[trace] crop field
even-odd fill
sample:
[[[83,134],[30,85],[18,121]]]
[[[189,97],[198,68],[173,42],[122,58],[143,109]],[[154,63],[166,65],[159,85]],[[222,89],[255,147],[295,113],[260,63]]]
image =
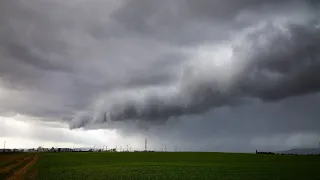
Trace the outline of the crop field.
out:
[[[241,154],[219,153],[195,153],[171,152],[137,153],[94,153],[46,153],[18,155],[18,159],[11,164],[11,171],[0,177],[4,179],[22,179],[57,180],[82,180],[86,179],[91,180],[142,180],[146,179],[151,180],[194,180],[205,179],[228,180],[312,180],[320,179],[320,156],[301,156],[285,155]],[[0,166],[2,169],[7,166]]]

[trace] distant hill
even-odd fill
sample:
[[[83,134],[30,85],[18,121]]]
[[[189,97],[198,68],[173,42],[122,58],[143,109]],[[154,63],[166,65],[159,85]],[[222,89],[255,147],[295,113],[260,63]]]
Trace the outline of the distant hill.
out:
[[[319,154],[320,156],[320,148],[301,148],[297,149],[293,149],[284,151],[279,151],[275,153],[290,154],[299,154],[303,155],[312,154]]]

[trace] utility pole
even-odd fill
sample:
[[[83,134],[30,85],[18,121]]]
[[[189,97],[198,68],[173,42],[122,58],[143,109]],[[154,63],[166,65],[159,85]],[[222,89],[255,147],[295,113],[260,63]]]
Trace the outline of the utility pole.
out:
[[[145,138],[145,151],[147,151],[147,138]]]
[[[4,153],[6,149],[5,145],[6,147],[6,139],[4,142],[4,147],[3,151]]]

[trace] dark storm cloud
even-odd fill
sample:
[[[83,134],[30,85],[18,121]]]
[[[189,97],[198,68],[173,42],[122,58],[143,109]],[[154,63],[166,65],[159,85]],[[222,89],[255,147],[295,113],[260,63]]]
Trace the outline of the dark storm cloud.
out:
[[[290,133],[298,130],[312,132],[317,130],[317,114],[310,104],[302,113],[301,106],[274,110],[289,99],[301,96],[309,103],[314,99],[305,97],[319,92],[319,32],[319,15],[314,2],[293,0],[270,1],[256,0],[211,0],[166,0],[162,1],[148,0],[114,1],[110,0],[76,1],[68,2],[57,0],[53,1],[31,0],[6,0],[0,2],[0,115],[21,114],[36,119],[67,122],[71,128],[113,128],[134,134],[145,130],[168,139],[175,137],[177,141],[200,141],[209,144],[211,140],[222,146],[223,141],[229,144],[237,144],[234,137],[242,135],[239,142],[258,134]],[[246,124],[252,124],[255,128],[248,128]],[[261,100],[261,106],[254,103]],[[133,128],[138,123],[138,129]],[[187,136],[187,132],[194,135]],[[224,108],[228,109],[220,112]]]
[[[125,5],[113,14],[113,17],[124,24],[129,28],[141,33],[150,33],[162,28],[170,28],[180,26],[193,20],[202,21],[201,18],[205,17],[208,20],[213,22],[217,20],[229,20],[234,18],[243,11],[251,10],[254,8],[259,8],[265,5],[270,5],[274,6],[283,4],[288,5],[300,1],[294,0],[276,0],[272,1],[260,0],[241,0],[237,1],[227,0],[201,0],[197,1],[189,0],[179,0],[171,1],[167,0],[163,1],[149,0],[130,0]]]
[[[273,33],[279,30],[272,25],[266,24],[267,31],[263,31],[267,37],[269,32],[273,36],[263,40],[260,38],[264,34],[250,34],[245,40],[251,42],[249,49],[251,51],[250,58],[244,59],[248,63],[236,73],[232,80],[228,79],[230,85],[225,85],[226,82],[219,82],[220,78],[216,79],[215,75],[223,78],[221,74],[212,74],[212,77],[208,76],[204,76],[193,81],[193,75],[188,72],[185,78],[179,83],[183,84],[175,88],[179,89],[166,97],[160,96],[155,92],[147,94],[140,99],[117,101],[108,103],[106,110],[109,116],[100,120],[108,120],[119,121],[131,119],[135,119],[149,121],[165,121],[171,117],[189,114],[197,114],[205,112],[213,107],[232,106],[248,101],[250,99],[259,99],[263,101],[277,101],[288,97],[319,92],[320,88],[320,75],[317,70],[320,68],[319,48],[320,36],[320,30],[318,27],[319,21],[312,21],[304,25],[296,24],[288,24],[286,33]],[[233,48],[234,58],[233,66],[240,65],[246,62],[235,62],[241,60],[241,54],[245,50],[242,46]],[[267,44],[260,42],[267,40]]]
[[[185,1],[187,5],[188,9],[192,15],[200,17],[207,18],[210,20],[218,20],[220,19],[225,20],[230,18],[234,18],[235,16],[243,11],[270,5],[280,5],[286,3],[290,3],[299,2],[296,0],[273,0],[269,1],[263,0],[241,0],[237,1],[229,0],[198,0],[200,1],[185,0]]]
[[[320,23],[312,21],[306,26],[294,25],[290,25],[290,37],[276,37],[275,41],[268,46],[261,50],[258,49],[254,54],[258,60],[251,64],[247,70],[246,68],[247,73],[242,81],[244,84],[244,89],[255,96],[263,100],[278,100],[287,97],[310,93],[318,92],[320,87],[320,82],[318,70],[320,66],[320,56],[319,52],[320,38],[320,29],[316,26]],[[276,77],[272,77],[273,73]]]
[[[227,0],[202,0],[198,1],[188,0],[176,0],[172,1],[168,0],[161,1],[153,0],[129,0],[126,4],[113,13],[111,17],[113,18],[127,29],[128,34],[134,34],[140,36],[148,36],[152,38],[156,38],[161,41],[169,41],[180,45],[184,45],[201,43],[205,41],[220,40],[228,37],[230,28],[242,28],[248,25],[244,22],[239,23],[237,19],[238,15],[243,13],[259,11],[263,12],[267,15],[270,15],[274,12],[283,11],[287,11],[294,6],[306,6],[311,3],[309,1],[289,0],[274,0],[270,1],[262,0],[241,0],[237,1]]]
[[[27,3],[23,3],[19,1],[8,1],[6,0],[2,2],[0,22],[2,27],[0,30],[0,49],[4,65],[8,64],[12,61],[19,61],[16,63],[21,63],[26,66],[34,66],[35,68],[42,69],[45,71],[70,71],[70,65],[54,57],[59,57],[58,54],[64,54],[66,48],[64,43],[58,40],[49,39],[52,35],[50,35],[55,29],[50,23],[50,18],[41,15],[40,11],[30,11],[30,7],[28,7]],[[38,31],[36,36],[30,31],[37,31],[37,28],[40,28],[44,31]],[[46,41],[50,40],[51,43],[46,43]],[[34,22],[37,22],[36,26]],[[31,18],[33,22],[30,21]],[[46,38],[46,36],[50,37]]]
[[[107,9],[112,7],[113,2],[96,1],[91,4],[84,2],[76,2],[69,4],[57,1],[45,1],[32,0],[27,2],[15,0],[16,1],[1,1],[0,27],[0,53],[1,61],[0,72],[1,88],[5,92],[0,96],[2,101],[1,112],[9,111],[13,113],[19,113],[54,120],[70,119],[80,111],[90,109],[96,97],[103,92],[107,92],[112,89],[134,87],[165,83],[171,80],[174,67],[180,65],[169,59],[181,57],[177,52],[163,52],[157,42],[147,41],[136,39],[120,39],[102,40],[90,35],[93,27],[103,27],[107,37],[116,37],[121,30],[114,30],[114,26],[105,27],[117,23],[106,20],[103,16],[108,17]],[[152,48],[153,55],[144,54],[146,47]],[[108,8],[100,8],[107,4]],[[158,53],[165,55],[158,57]],[[160,61],[161,57],[166,59]]]
[[[45,70],[54,71],[63,71],[67,72],[71,70],[70,69],[63,65],[56,64],[52,62],[46,60],[39,57],[30,50],[27,46],[23,46],[18,44],[7,44],[6,47],[7,51],[6,52],[8,56],[13,58],[18,61],[19,61],[26,65],[31,65],[36,67],[37,68]]]

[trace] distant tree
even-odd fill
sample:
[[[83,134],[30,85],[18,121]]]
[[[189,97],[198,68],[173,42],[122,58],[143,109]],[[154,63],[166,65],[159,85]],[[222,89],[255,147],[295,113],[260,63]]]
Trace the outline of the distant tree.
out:
[[[39,146],[37,149],[37,152],[39,152],[43,151],[43,147]]]

